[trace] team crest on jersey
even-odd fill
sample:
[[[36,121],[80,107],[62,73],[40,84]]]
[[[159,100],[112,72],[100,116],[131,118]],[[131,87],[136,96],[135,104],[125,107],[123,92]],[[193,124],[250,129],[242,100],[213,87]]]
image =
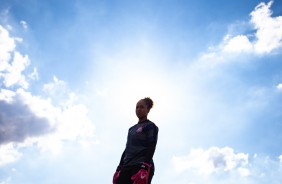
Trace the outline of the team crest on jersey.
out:
[[[141,133],[143,129],[143,126],[140,126],[136,131],[136,133]]]

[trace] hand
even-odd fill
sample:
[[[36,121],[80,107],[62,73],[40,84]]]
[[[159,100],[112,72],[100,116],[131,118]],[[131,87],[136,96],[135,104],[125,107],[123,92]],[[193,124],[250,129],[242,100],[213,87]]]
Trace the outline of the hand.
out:
[[[132,183],[134,184],[147,184],[149,176],[151,165],[146,163],[143,163],[141,166],[141,168],[136,174],[131,177],[131,180],[135,181]]]
[[[122,166],[118,166],[115,173],[114,172],[113,180],[113,184],[116,184],[118,178],[120,173],[121,167]]]

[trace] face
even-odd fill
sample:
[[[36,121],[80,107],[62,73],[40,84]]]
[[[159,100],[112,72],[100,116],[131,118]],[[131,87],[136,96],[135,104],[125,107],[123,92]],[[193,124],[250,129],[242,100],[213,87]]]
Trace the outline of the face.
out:
[[[142,100],[138,101],[138,102],[136,106],[136,114],[139,119],[146,119],[149,112],[149,110],[146,104],[143,100]]]

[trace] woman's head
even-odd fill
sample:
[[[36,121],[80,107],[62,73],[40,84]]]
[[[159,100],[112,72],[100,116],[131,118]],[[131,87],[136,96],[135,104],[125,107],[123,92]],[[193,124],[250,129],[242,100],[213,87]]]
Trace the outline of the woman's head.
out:
[[[149,97],[144,97],[146,98],[140,100],[143,100],[146,104],[148,109],[150,110],[153,106],[154,104],[151,98]]]
[[[146,120],[147,118],[148,113],[149,113],[151,108],[153,107],[153,103],[152,99],[148,98],[150,97],[145,97],[147,98],[144,98],[138,101],[136,107],[136,114],[139,119],[139,121]]]

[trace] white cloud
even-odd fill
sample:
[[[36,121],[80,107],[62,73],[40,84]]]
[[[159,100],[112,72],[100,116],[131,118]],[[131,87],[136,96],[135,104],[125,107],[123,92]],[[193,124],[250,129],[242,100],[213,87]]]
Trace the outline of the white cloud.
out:
[[[30,62],[27,55],[23,56],[19,53],[18,52],[14,52],[14,55],[12,63],[7,67],[6,72],[2,75],[4,79],[4,83],[6,87],[10,87],[16,84],[21,86],[24,88],[28,88],[28,84],[25,77],[22,73],[25,69],[30,63]]]
[[[184,156],[174,156],[171,160],[175,173],[174,178],[166,178],[171,179],[176,183],[187,183],[191,182],[198,183],[203,183],[216,184],[220,183],[237,184],[235,183],[249,184],[280,183],[281,179],[282,179],[281,174],[282,169],[281,165],[282,155],[279,156],[279,162],[277,159],[273,160],[269,156],[265,156],[256,154],[250,157],[248,153],[234,153],[233,149],[228,147],[222,148],[213,147],[206,150],[202,149],[192,149],[188,155]]]
[[[95,129],[94,125],[88,117],[87,115],[88,111],[87,111],[86,107],[81,104],[77,105],[74,105],[67,108],[60,112],[60,115],[56,118],[58,118],[58,121],[56,125],[56,132],[40,139],[38,143],[38,145],[41,149],[45,150],[49,150],[54,153],[57,154],[61,152],[62,150],[64,141],[77,141],[84,145],[90,143],[88,140],[89,138],[93,138]]]
[[[212,174],[216,172],[225,172],[233,170],[237,170],[241,176],[247,176],[249,173],[246,167],[248,164],[248,154],[242,153],[234,153],[233,149],[228,147],[222,148],[213,147],[207,150],[199,149],[192,149],[190,153],[186,156],[176,157],[175,155],[172,160],[172,161],[176,171],[179,172],[184,172],[188,170],[196,170],[200,174],[208,175]]]
[[[13,102],[13,98],[15,94],[13,91],[4,89],[1,89],[0,94],[0,101],[3,100],[7,102],[7,103],[11,103],[12,100]]]
[[[249,176],[250,174],[250,170],[249,169],[240,167],[239,169],[238,167],[238,173],[239,171],[240,175],[246,177],[244,176]]]
[[[54,106],[50,98],[45,99],[39,96],[35,96],[28,92],[22,89],[19,89],[15,92],[8,90],[1,90],[0,96],[1,104],[0,108],[6,108],[1,110],[0,114],[2,118],[0,123],[1,131],[3,131],[7,133],[3,134],[0,141],[3,143],[10,142],[24,142],[23,145],[29,146],[35,143],[41,150],[50,151],[56,154],[60,153],[63,146],[64,141],[77,141],[83,144],[89,139],[93,138],[95,127],[91,120],[89,119],[87,107],[82,104],[77,103],[75,94],[70,94],[67,101],[62,102],[63,106]],[[14,109],[12,116],[13,121],[9,119],[9,122],[15,122],[7,124],[5,120],[9,115],[12,109]],[[7,134],[10,126],[14,126],[12,134]],[[22,135],[22,137],[13,137],[16,135]],[[25,123],[20,119],[25,118]],[[29,120],[26,118],[29,117]]]
[[[21,22],[20,20],[20,23],[25,30],[28,29],[28,25],[27,22],[22,20]]]
[[[39,78],[39,74],[36,67],[35,66],[32,72],[33,73],[30,73],[28,77],[33,80],[38,80]]]
[[[52,104],[50,99],[45,99],[39,96],[35,96],[30,93],[23,90],[23,89],[19,89],[15,92],[8,90],[1,90],[0,95],[1,107],[0,105],[1,111],[0,115],[2,119],[0,123],[1,133],[1,143],[12,142],[20,144],[24,147],[28,147],[34,145],[34,142],[42,151],[50,151],[55,154],[61,153],[64,141],[77,141],[83,144],[89,139],[93,138],[95,127],[91,120],[89,119],[87,108],[82,104],[80,104],[73,100],[74,97],[70,97],[69,101],[65,102],[65,106],[55,106]],[[9,117],[10,109],[14,109],[12,117],[9,118],[9,122],[14,122],[13,124],[9,123],[7,124],[5,120]],[[14,127],[11,134],[7,134],[10,126]],[[25,123],[20,119],[25,118]],[[3,157],[7,155],[2,152]],[[27,121],[27,116],[31,120]],[[22,134],[22,137],[17,136]],[[4,135],[2,131],[6,132]]]
[[[280,155],[279,158],[280,163],[282,164],[282,155]]]
[[[0,145],[6,144],[12,142],[21,142],[28,138],[28,137],[32,137],[36,136],[43,135],[51,131],[51,127],[48,121],[45,117],[41,117],[35,114],[23,100],[22,101],[19,93],[14,93],[12,97],[11,96],[7,102],[4,98],[0,100],[0,135],[1,133],[0,140]],[[3,96],[5,95],[0,95]]]
[[[282,48],[282,16],[272,17],[272,12],[270,9],[273,3],[271,0],[268,4],[260,3],[250,14],[251,18],[249,24],[251,24],[255,30],[255,34],[243,34],[235,35],[227,34],[224,38],[222,42],[218,46],[210,47],[207,53],[202,54],[201,60],[218,61],[223,61],[227,60],[234,59],[234,56],[239,56],[243,53],[248,54],[266,54],[274,52],[277,50]]]
[[[61,89],[66,87],[66,83],[64,81],[60,80],[55,76],[53,78],[53,82],[47,83],[49,84],[44,84],[43,89],[45,91],[51,94],[56,94],[58,87],[61,88]]]
[[[9,32],[4,28],[0,25],[0,56],[1,54],[0,61],[0,72],[4,71],[9,65],[8,62],[9,61],[11,57],[11,53],[15,48],[16,44],[14,39],[9,36]]]
[[[280,90],[282,90],[282,83],[281,83],[277,85],[277,89]]]
[[[60,80],[56,77],[53,78],[53,82],[43,85],[43,91],[46,95],[35,95],[27,90],[30,85],[26,79],[38,79],[38,72],[35,67],[31,74],[25,75],[25,71],[30,64],[30,61],[27,55],[23,55],[16,50],[16,44],[22,39],[11,37],[8,31],[0,25],[0,80],[4,81],[0,87],[0,165],[4,165],[18,160],[22,154],[18,149],[24,147],[36,146],[43,151],[50,151],[56,154],[63,150],[63,142],[76,142],[84,146],[92,143],[95,127],[89,117],[87,107],[79,102],[77,95],[69,90],[66,82]]]
[[[0,63],[0,80],[3,79],[3,83],[6,87],[10,87],[16,85],[20,86],[24,88],[28,88],[28,84],[25,77],[22,73],[30,63],[29,59],[27,55],[23,55],[15,50],[16,46],[16,42],[23,41],[21,40],[23,39],[10,37],[9,32],[0,25],[0,56],[1,54]]]
[[[59,79],[55,76],[53,76],[53,81],[48,83],[44,84],[42,90],[48,95],[53,97],[57,96],[61,98],[62,98],[67,95],[65,94],[68,93],[67,84],[66,82]]]
[[[0,166],[6,165],[6,164],[14,162],[18,160],[23,155],[19,152],[18,152],[14,145],[11,143],[10,143],[6,145],[1,145],[0,148]]]
[[[225,40],[226,44],[222,47],[223,52],[241,52],[251,52],[253,48],[253,47],[247,36],[243,35],[239,35],[237,36],[232,38],[226,37]]]
[[[276,49],[281,48],[282,44],[282,16],[275,17],[271,17],[272,13],[273,12],[269,9],[273,3],[273,1],[271,1],[267,4],[263,3],[260,3],[250,15],[251,15],[251,21],[254,25],[255,29],[257,29],[256,36],[257,40],[254,44],[255,52],[261,54],[265,53],[269,53]]]

